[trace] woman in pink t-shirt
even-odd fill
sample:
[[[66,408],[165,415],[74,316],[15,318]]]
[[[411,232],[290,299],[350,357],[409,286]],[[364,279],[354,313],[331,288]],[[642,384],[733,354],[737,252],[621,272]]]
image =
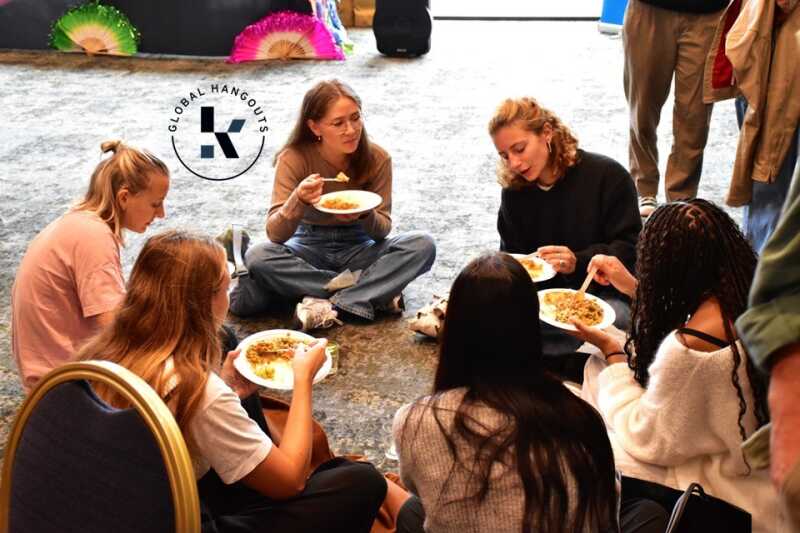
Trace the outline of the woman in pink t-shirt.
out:
[[[125,288],[121,267],[119,246],[123,243],[123,229],[143,233],[156,217],[165,217],[164,200],[169,188],[169,172],[165,164],[151,153],[128,146],[119,141],[108,141],[101,145],[102,152],[113,154],[99,163],[93,172],[87,193],[81,201],[39,233],[30,244],[18,268],[12,292],[12,351],[20,373],[24,389],[28,392],[44,374],[71,358],[86,339],[94,333],[99,325],[108,321],[110,314],[124,296]]]

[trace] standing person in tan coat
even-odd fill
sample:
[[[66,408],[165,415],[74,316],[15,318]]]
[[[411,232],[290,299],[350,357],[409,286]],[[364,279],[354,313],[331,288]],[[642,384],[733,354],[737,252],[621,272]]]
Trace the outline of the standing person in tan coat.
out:
[[[657,130],[662,108],[669,94],[673,76],[675,79],[675,96],[673,116],[673,133],[674,139],[665,174],[665,193],[668,201],[696,197],[702,166],[703,152],[707,138],[712,106],[703,102],[702,95],[704,64],[721,11],[728,4],[728,0],[631,0],[627,7],[623,27],[623,44],[625,53],[624,84],[630,111],[630,171],[638,189],[640,214],[647,217],[657,206],[656,197],[660,178],[658,166]]]
[[[710,103],[738,95],[737,106],[741,130],[727,203],[732,206],[745,206],[743,230],[756,250],[760,251],[776,225],[787,194],[800,149],[800,100],[796,97],[800,88],[800,42],[797,37],[800,32],[800,0],[734,0],[723,15],[707,60],[704,78],[704,100]]]

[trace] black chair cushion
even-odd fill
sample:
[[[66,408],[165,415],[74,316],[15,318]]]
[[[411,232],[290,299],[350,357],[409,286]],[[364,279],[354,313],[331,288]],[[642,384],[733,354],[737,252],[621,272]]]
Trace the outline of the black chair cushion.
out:
[[[112,533],[174,532],[174,513],[167,475],[161,454],[153,436],[138,413],[132,409],[121,410],[110,408],[98,398],[86,382],[70,382],[54,387],[36,406],[25,427],[13,462],[9,524],[11,533],[49,532]]]

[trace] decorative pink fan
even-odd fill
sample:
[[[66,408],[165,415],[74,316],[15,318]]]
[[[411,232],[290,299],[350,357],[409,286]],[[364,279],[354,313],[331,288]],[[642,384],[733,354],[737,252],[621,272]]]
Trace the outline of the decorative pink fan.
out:
[[[245,28],[235,39],[231,53],[227,61],[232,64],[248,61],[272,59],[329,59],[342,60],[346,57],[335,43],[334,38],[323,22],[313,16],[291,11],[284,11],[271,14]]]

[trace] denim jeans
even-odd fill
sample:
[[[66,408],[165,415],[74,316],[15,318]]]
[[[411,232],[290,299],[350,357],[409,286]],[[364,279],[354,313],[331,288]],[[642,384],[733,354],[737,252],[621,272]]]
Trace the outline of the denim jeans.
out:
[[[359,224],[342,226],[326,226],[301,224],[291,238],[283,244],[267,242],[251,247],[246,253],[245,262],[250,274],[240,279],[231,294],[231,312],[242,317],[265,312],[276,300],[295,301],[307,296],[329,299],[337,308],[369,320],[374,319],[376,309],[386,305],[417,277],[430,269],[435,259],[436,249],[432,237],[422,232],[408,232],[376,242],[365,233]],[[363,270],[356,285],[332,293],[323,287],[345,269]]]
[[[757,253],[759,253],[776,226],[792,180],[800,149],[800,127],[794,132],[794,139],[773,182],[769,183],[754,181],[751,202],[744,207],[743,216],[743,232]],[[746,100],[739,96],[735,102],[738,124],[741,126],[747,106]]]

